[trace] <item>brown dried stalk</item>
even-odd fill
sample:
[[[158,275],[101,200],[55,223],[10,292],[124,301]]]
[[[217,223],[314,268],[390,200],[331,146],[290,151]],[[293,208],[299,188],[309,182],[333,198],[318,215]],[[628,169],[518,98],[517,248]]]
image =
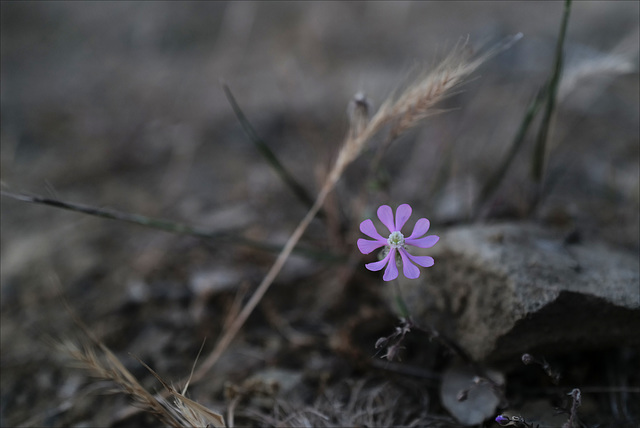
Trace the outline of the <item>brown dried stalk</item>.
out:
[[[438,112],[433,107],[444,99],[487,59],[508,47],[520,38],[521,34],[511,38],[508,42],[497,46],[473,60],[469,60],[466,50],[466,42],[456,47],[448,57],[434,70],[408,87],[395,101],[391,97],[385,101],[374,116],[364,126],[362,113],[356,117],[335,161],[314,203],[288,240],[269,271],[245,306],[219,340],[212,352],[194,374],[192,382],[198,382],[216,363],[260,301],[278,274],[305,231],[322,206],[327,196],[338,182],[347,166],[359,156],[367,143],[387,125],[392,125],[391,135],[396,138],[415,126],[426,117]],[[354,102],[362,104],[362,98],[358,96]]]

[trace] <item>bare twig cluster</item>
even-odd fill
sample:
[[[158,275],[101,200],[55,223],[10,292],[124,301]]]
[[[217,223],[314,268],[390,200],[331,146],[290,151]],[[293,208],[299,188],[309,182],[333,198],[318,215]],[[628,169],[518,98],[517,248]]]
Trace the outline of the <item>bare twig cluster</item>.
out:
[[[581,397],[582,395],[580,389],[575,388],[567,394],[572,397],[572,403],[569,412],[569,418],[562,428],[573,428],[576,426],[578,418],[577,415],[577,410],[579,406],[580,406],[582,402]]]
[[[571,404],[557,409],[558,414],[565,413],[569,415],[568,419],[562,426],[562,428],[573,428],[577,426],[583,426],[579,421],[577,413],[578,408],[582,403],[582,393],[580,389],[575,388],[566,395],[571,397]],[[521,358],[523,363],[526,365],[536,364],[541,366],[545,372],[552,380],[556,385],[560,380],[560,372],[556,370],[548,363],[544,357],[537,358],[530,354],[524,353]],[[521,416],[511,416],[500,414],[495,420],[500,426],[511,426],[525,428],[534,428],[533,424],[528,422]]]
[[[543,356],[542,358],[537,358],[527,352],[521,356],[522,362],[526,365],[535,364],[540,366],[551,379],[553,383],[557,385],[559,382],[561,377],[561,373],[550,365]]]

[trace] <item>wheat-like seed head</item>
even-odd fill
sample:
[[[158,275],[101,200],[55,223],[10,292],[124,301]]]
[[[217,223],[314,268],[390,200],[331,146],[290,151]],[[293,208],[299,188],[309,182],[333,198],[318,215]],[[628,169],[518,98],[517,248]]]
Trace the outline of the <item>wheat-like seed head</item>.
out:
[[[165,425],[175,428],[194,427],[225,427],[224,418],[218,413],[210,410],[185,396],[187,385],[181,393],[167,383],[154,371],[140,359],[135,358],[154,375],[161,383],[169,394],[175,399],[171,402],[159,394],[152,394],[146,390],[105,344],[89,330],[87,326],[68,308],[71,315],[86,337],[80,344],[74,341],[54,342],[55,346],[61,351],[72,358],[81,368],[88,369],[95,377],[112,382],[118,387],[114,392],[123,392],[131,397],[136,405],[143,410],[153,414]]]
[[[521,38],[523,34],[519,34],[510,38],[479,56],[471,58],[470,51],[467,46],[467,41],[456,46],[448,56],[432,71],[424,75],[406,88],[395,100],[391,96],[384,102],[369,122],[364,125],[361,114],[355,121],[352,114],[351,127],[328,178],[331,187],[338,181],[347,165],[357,158],[368,141],[386,125],[391,124],[390,138],[395,139],[415,126],[427,117],[442,112],[434,107],[450,95],[482,64],[491,57],[507,48]],[[355,105],[367,105],[361,94],[357,94],[354,100]]]
[[[184,426],[163,403],[146,390],[107,347],[101,343],[97,345],[103,352],[101,358],[94,347],[86,344],[81,346],[75,343],[68,341],[59,345],[59,349],[71,357],[81,367],[90,371],[94,377],[112,382],[118,387],[117,392],[122,392],[128,395],[133,399],[135,404],[144,410],[155,415],[162,423],[175,428],[180,428]]]

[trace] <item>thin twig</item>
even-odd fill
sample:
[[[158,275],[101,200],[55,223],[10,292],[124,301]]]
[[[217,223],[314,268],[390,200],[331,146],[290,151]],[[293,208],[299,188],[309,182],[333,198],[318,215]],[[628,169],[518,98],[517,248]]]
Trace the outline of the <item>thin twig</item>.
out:
[[[244,132],[268,163],[282,180],[290,189],[297,198],[301,201],[309,208],[313,205],[314,199],[286,168],[279,160],[263,139],[259,137],[244,113],[238,104],[229,87],[226,83],[222,83],[223,90]],[[317,216],[323,217],[324,213],[320,212]]]
[[[122,221],[172,233],[222,241],[229,244],[242,245],[269,252],[275,253],[282,250],[282,246],[258,241],[243,237],[236,232],[227,230],[215,232],[182,223],[114,210],[59,200],[36,195],[18,194],[1,190],[0,195],[25,202],[45,205],[104,218]],[[305,248],[298,248],[295,253],[318,260],[337,262],[342,261],[343,257],[332,254],[327,251],[321,251]]]

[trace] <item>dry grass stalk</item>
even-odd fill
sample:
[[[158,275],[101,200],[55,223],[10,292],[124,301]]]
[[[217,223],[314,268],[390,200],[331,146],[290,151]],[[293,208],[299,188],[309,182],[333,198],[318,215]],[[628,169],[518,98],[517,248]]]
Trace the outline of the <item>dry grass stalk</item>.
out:
[[[404,391],[389,384],[381,384],[374,386],[365,386],[366,380],[346,384],[348,389],[341,388],[331,389],[321,396],[310,406],[295,402],[279,400],[274,403],[274,407],[269,414],[251,409],[247,409],[238,415],[255,421],[259,424],[282,427],[334,427],[357,426],[452,426],[451,421],[447,424],[439,424],[435,417],[426,415],[419,404],[405,400]]]
[[[392,124],[392,134],[395,139],[416,125],[425,118],[437,112],[433,107],[444,99],[487,59],[507,48],[521,37],[520,33],[508,41],[491,49],[486,53],[472,60],[468,59],[465,43],[456,47],[448,57],[433,71],[409,86],[395,101],[391,98],[385,101],[376,113],[366,125],[360,120],[352,126],[324,183],[314,203],[288,240],[269,271],[245,306],[219,340],[215,348],[195,373],[193,378],[194,382],[202,379],[224,352],[271,285],[301,237],[322,206],[326,198],[339,180],[347,166],[358,157],[367,143],[387,125]],[[362,105],[362,98],[356,98],[355,102]]]

